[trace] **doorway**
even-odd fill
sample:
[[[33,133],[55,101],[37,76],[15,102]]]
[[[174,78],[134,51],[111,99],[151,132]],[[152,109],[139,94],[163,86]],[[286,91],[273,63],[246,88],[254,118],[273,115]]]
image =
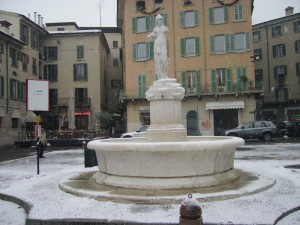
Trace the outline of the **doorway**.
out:
[[[228,129],[234,128],[238,126],[238,109],[223,109],[221,110],[215,110],[213,111],[214,123],[214,134],[215,136],[219,136],[224,135],[224,131]]]

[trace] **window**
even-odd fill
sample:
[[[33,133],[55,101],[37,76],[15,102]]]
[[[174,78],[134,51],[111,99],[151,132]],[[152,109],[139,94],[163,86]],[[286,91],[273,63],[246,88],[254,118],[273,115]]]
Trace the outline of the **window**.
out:
[[[154,7],[155,9],[160,8],[164,7],[163,6],[163,0],[154,0]]]
[[[0,54],[3,54],[4,52],[4,45],[1,41],[0,43]]]
[[[285,56],[286,55],[286,51],[285,44],[281,44],[273,46],[273,56],[274,58],[281,57]]]
[[[19,60],[20,54],[21,53],[17,50],[11,47],[10,48],[10,52],[9,52],[12,62],[12,64],[11,65],[15,67],[18,67],[18,63],[17,60]]]
[[[21,24],[20,27],[21,31],[20,29],[20,37],[21,41],[22,41],[27,44],[29,43],[29,29],[27,25],[23,24]]]
[[[147,90],[147,76],[145,75],[139,75],[138,78],[138,96],[141,97],[145,97],[145,93]]]
[[[12,118],[12,128],[18,128],[18,118]]]
[[[262,59],[262,50],[260,49],[255,49],[254,52],[254,61],[257,61]]]
[[[191,0],[184,0],[184,4],[185,6],[190,5],[194,2]]]
[[[146,32],[146,17],[139,17],[141,18],[137,18],[137,33]]]
[[[47,61],[56,61],[57,59],[57,47],[44,47],[44,60]]]
[[[38,49],[39,45],[38,46],[39,42],[39,40],[38,42],[39,38],[38,33],[36,31],[32,30],[31,33],[31,47],[35,49]]]
[[[288,99],[288,89],[283,87],[280,87],[275,90],[275,94],[277,102],[286,102]]]
[[[274,68],[274,79],[277,79],[277,82],[280,83],[284,83],[284,80],[287,75],[287,66],[285,65],[280,65],[275,67]]]
[[[296,40],[295,43],[295,51],[296,53],[300,53],[300,40]]]
[[[58,104],[58,89],[49,89],[49,97],[50,105],[53,106]]]
[[[243,5],[237,4],[234,6],[234,20],[237,21],[242,21],[244,20]]]
[[[89,105],[88,90],[87,88],[75,88],[75,105],[78,106],[84,106]]]
[[[118,67],[119,65],[118,64],[118,60],[119,59],[115,58],[113,60],[113,67]]]
[[[300,20],[298,21],[297,21],[293,23],[294,31],[295,32],[300,32]]]
[[[151,15],[153,16],[135,17],[133,17],[132,20],[132,32],[134,33],[151,32],[152,32],[155,25],[155,19],[156,15]],[[162,18],[163,16],[163,21],[165,26],[168,26],[168,18],[167,14],[161,14]]]
[[[136,3],[136,11],[141,11],[145,10],[145,4],[144,0],[138,0]]]
[[[19,81],[14,79],[10,79],[10,98],[15,100],[19,99],[20,93],[20,83]]]
[[[37,75],[37,59],[33,58],[32,57],[33,61],[32,68],[32,73],[35,75]]]
[[[187,94],[192,94],[201,93],[201,80],[200,71],[189,71],[185,72],[182,72],[182,86]]]
[[[200,54],[200,38],[198,37],[194,38],[181,39],[181,56],[185,57],[194,56],[199,56]]]
[[[187,11],[183,12],[180,12],[180,22],[181,27],[193,27],[199,24],[199,18],[198,11]]]
[[[83,64],[74,64],[73,67],[73,76],[74,74],[73,79],[75,81],[86,81],[88,80],[87,65],[86,63],[81,63]]]
[[[143,61],[151,59],[153,59],[153,49],[154,43],[152,42],[148,42],[150,43],[142,43],[134,44],[133,47],[133,57],[134,61]]]
[[[77,47],[77,60],[81,60],[84,59],[84,46],[82,45],[78,46]]]
[[[215,36],[213,41],[214,47],[214,53],[225,53],[225,36],[223,35],[217,35],[219,36]]]
[[[273,38],[281,36],[281,26],[274,26],[276,27],[272,27],[272,36]]]
[[[220,68],[216,69],[213,69],[211,72],[212,78],[211,76],[211,81],[212,91],[215,92],[216,92],[218,88],[218,91],[223,91],[223,90],[227,91],[231,91],[232,90],[231,73],[231,69],[229,68]]]
[[[118,48],[118,41],[113,41],[113,48]]]
[[[250,44],[249,39],[250,41],[249,33],[239,33],[234,35],[236,36],[234,37],[235,41],[235,51],[245,51],[250,50]]]
[[[116,89],[116,88],[120,88],[121,86],[121,81],[119,80],[111,80],[111,88]]]
[[[300,76],[300,62],[296,63],[296,75],[299,76]]]
[[[259,42],[261,38],[260,35],[260,31],[254,31],[253,34],[253,42]]]
[[[57,82],[58,80],[58,65],[44,65],[44,78],[45,80],[49,80],[51,82]]]
[[[28,67],[29,60],[29,56],[26,54],[22,53],[21,55],[22,69],[23,71],[27,71]]]
[[[0,97],[4,97],[4,77],[2,76],[0,76]]]
[[[209,23],[212,24],[219,24],[228,22],[228,8],[227,6],[223,6],[225,7],[211,8],[209,10]]]
[[[256,69],[255,72],[255,89],[258,90],[262,90],[263,84],[263,70],[261,69]]]
[[[57,28],[57,31],[65,31],[65,28]]]

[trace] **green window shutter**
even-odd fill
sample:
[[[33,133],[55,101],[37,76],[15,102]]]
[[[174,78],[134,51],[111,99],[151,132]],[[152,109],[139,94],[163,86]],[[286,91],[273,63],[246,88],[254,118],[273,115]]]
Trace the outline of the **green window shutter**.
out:
[[[143,93],[142,89],[143,91],[142,86],[142,76],[138,76],[138,96],[142,96],[142,91]]]
[[[211,54],[215,54],[215,49],[214,40],[214,36],[210,36],[210,50]]]
[[[194,17],[195,21],[195,25],[199,25],[199,12],[200,11],[196,10],[194,12],[195,19]]]
[[[184,13],[185,12],[180,12],[180,25],[181,27],[185,27]]]
[[[196,53],[197,56],[200,56],[200,38],[198,37],[195,38]]]
[[[150,45],[151,47],[150,43],[146,43],[146,59],[150,59]]]
[[[230,34],[225,34],[225,50],[226,52],[230,52],[231,50],[231,42],[230,44],[231,41]]]
[[[73,81],[76,81],[76,64],[74,64],[73,67]]]
[[[146,27],[146,31],[149,31],[147,32],[151,31],[152,16],[146,16],[145,19]]]
[[[47,71],[47,65],[44,65],[44,78],[46,81],[48,76]]]
[[[214,24],[214,9],[213,8],[209,8],[209,24]]]
[[[151,42],[149,43],[150,47],[150,59],[152,59],[153,61],[154,57],[154,42]]]
[[[237,86],[239,91],[242,90],[242,86],[241,75],[241,69],[240,68],[236,68],[237,76]]]
[[[197,92],[199,95],[202,91],[201,78],[201,76],[200,71],[196,71],[197,81],[196,86],[197,84],[196,88],[197,86]]]
[[[186,84],[186,72],[184,71],[183,70],[181,79],[182,85],[182,86],[185,90],[185,94],[187,92],[186,89],[187,85]]]
[[[133,44],[133,61],[137,61],[137,53],[136,55],[137,51],[137,44]]]
[[[227,22],[228,22],[229,15],[228,10],[228,6],[224,6],[224,21]]]
[[[247,32],[245,34],[246,47],[246,51],[250,51],[250,34],[251,33]]]
[[[211,70],[211,90],[212,92],[216,92],[217,88],[216,77],[216,70],[212,69],[214,70]]]
[[[235,35],[234,34],[230,34],[230,49],[233,53],[235,50]]]
[[[242,76],[247,76],[247,71],[246,67],[242,67]]]
[[[145,95],[145,94],[147,87],[147,76],[145,75],[139,75],[138,78],[138,96],[140,97],[144,97]]]
[[[84,71],[85,77],[85,81],[88,81],[88,68],[87,64],[84,64]]]
[[[13,87],[13,79],[10,78],[10,98],[13,99],[14,95],[13,90],[14,92]]]
[[[2,98],[4,95],[4,77],[2,76],[0,76],[0,89],[1,91],[0,94]]]
[[[136,33],[137,31],[137,18],[136,17],[132,17],[132,33]]]
[[[181,55],[183,58],[186,54],[184,53],[186,53],[185,44],[185,39],[184,38],[180,40],[182,41],[180,42],[181,46]]]
[[[231,70],[232,69],[228,68],[226,70],[226,79],[227,85],[226,83],[227,89],[227,91],[232,91],[232,85],[231,74]]]

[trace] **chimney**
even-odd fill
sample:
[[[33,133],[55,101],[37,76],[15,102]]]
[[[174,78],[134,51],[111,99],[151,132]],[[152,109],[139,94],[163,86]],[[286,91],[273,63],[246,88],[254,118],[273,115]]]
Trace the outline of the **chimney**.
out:
[[[42,15],[38,14],[38,24],[40,27],[40,20],[41,16]]]
[[[294,7],[289,6],[289,8],[288,6],[285,10],[286,16],[293,15],[294,13]]]
[[[30,13],[28,13],[28,17],[30,20]]]
[[[39,25],[43,26],[43,17],[41,15],[41,24]]]
[[[34,21],[36,24],[36,18],[37,12],[34,12]]]

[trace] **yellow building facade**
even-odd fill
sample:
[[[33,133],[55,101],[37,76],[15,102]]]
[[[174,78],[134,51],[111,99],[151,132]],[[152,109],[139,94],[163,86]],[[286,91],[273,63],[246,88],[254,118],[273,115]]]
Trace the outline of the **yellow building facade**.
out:
[[[145,98],[145,93],[156,78],[153,56],[153,41],[147,36],[152,32],[156,15],[161,14],[169,31],[167,37],[168,47],[169,67],[168,78],[175,78],[185,89],[185,97],[182,103],[182,122],[187,129],[188,135],[220,135],[222,130],[235,127],[241,123],[254,119],[256,104],[255,98],[261,93],[261,89],[256,89],[254,75],[254,66],[251,58],[252,54],[252,26],[251,17],[253,6],[253,1],[244,0],[232,1],[204,1],[186,1],[182,0],[178,1],[164,0],[156,1],[118,0],[118,26],[123,29],[124,61],[124,95],[122,100],[127,109],[126,116],[127,130],[131,131],[142,125],[149,123],[149,103]]]

